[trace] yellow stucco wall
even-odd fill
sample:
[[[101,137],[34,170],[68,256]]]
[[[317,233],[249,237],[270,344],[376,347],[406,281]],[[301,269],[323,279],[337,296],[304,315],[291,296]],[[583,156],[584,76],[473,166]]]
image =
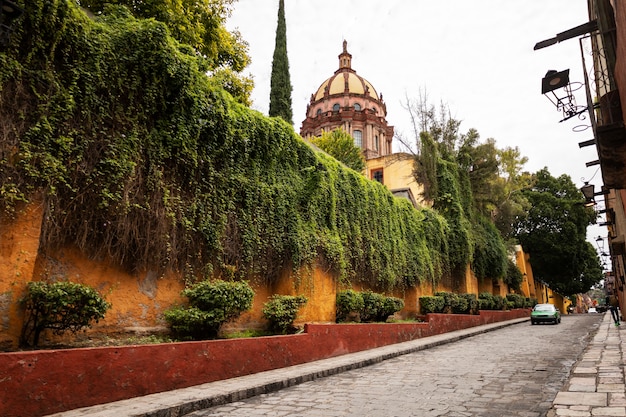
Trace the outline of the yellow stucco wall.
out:
[[[383,183],[390,191],[409,189],[416,203],[420,206],[430,206],[433,204],[423,199],[423,186],[416,181],[413,173],[414,169],[414,157],[406,153],[395,153],[393,154],[367,160],[364,174],[368,179],[372,179],[372,172],[379,169],[383,169]]]
[[[184,280],[177,272],[160,275],[153,271],[127,272],[105,259],[94,260],[86,257],[77,248],[67,247],[46,254],[38,253],[43,212],[41,205],[32,204],[18,212],[17,218],[0,224],[0,349],[16,347],[23,320],[22,306],[18,302],[28,282],[47,279],[72,281],[95,287],[112,305],[105,318],[85,334],[122,333],[164,328],[163,311],[186,301],[180,294],[184,286]],[[336,293],[345,287],[334,274],[321,267],[305,268],[294,275],[290,267],[285,269],[277,282],[271,286],[258,284],[263,280],[251,276],[249,281],[255,292],[253,309],[227,325],[226,329],[262,328],[265,324],[262,312],[263,305],[274,294],[305,295],[309,300],[302,309],[295,324],[307,322],[334,322]],[[425,282],[415,287],[398,290],[389,295],[405,299],[405,308],[398,314],[402,318],[414,318],[419,312],[419,297],[440,291],[472,293],[488,292],[506,296],[506,286],[501,283],[494,285],[491,279],[477,280],[468,266],[463,280],[453,280],[449,277],[440,277],[436,286],[431,283]],[[356,290],[367,290],[355,285]]]

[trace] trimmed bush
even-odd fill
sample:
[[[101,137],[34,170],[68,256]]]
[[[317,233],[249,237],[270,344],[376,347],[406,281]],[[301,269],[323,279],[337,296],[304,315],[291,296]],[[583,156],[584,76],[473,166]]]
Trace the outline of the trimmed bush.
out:
[[[493,295],[490,293],[484,292],[479,294],[478,299],[479,305],[479,309],[484,310],[494,310],[495,303]]]
[[[360,321],[360,313],[364,307],[364,301],[361,293],[350,289],[337,292],[336,301],[336,322],[355,321]]]
[[[176,307],[164,312],[164,317],[176,335],[185,339],[190,338],[196,340],[216,337],[221,325],[227,321],[238,316],[251,308],[254,295],[253,291],[247,282],[229,282],[219,280],[215,281],[203,281],[183,290],[181,294],[189,299],[189,307]]]
[[[265,318],[269,321],[271,330],[283,334],[285,334],[294,329],[293,324],[297,316],[299,309],[306,304],[308,298],[302,295],[297,296],[283,295],[273,295],[267,303],[265,303],[262,311]]]
[[[510,304],[510,308],[524,308],[526,304],[526,299],[524,296],[517,294],[507,294],[506,297],[507,300]]]
[[[388,317],[404,308],[404,302],[401,298],[387,296],[377,293],[371,291],[359,292],[352,290],[346,290],[338,293],[337,296],[336,316],[337,322],[348,321],[375,322],[383,322],[387,321]]]
[[[25,318],[20,339],[20,346],[37,346],[42,331],[49,328],[56,334],[61,334],[67,331],[75,333],[84,328],[91,327],[93,321],[97,322],[105,316],[105,313],[112,305],[105,301],[97,291],[90,287],[82,284],[70,282],[60,282],[50,283],[42,281],[38,282],[29,282],[27,286],[27,295],[21,300],[25,305]]]
[[[441,296],[423,296],[419,298],[419,302],[421,314],[436,313],[441,313],[445,306],[445,299]]]
[[[459,298],[464,300],[466,304],[465,310],[459,312],[465,314],[478,314],[479,304],[477,298],[475,294],[463,293],[465,294],[459,294]]]
[[[361,294],[362,296],[364,305],[361,311],[361,321],[365,322],[382,321],[377,319],[379,319],[382,313],[384,306],[384,301],[385,297],[383,295],[369,291],[366,291]]]
[[[386,321],[390,316],[403,309],[405,304],[403,300],[399,298],[395,297],[388,296],[384,297],[383,306],[380,314],[377,319],[377,321]]]
[[[494,297],[493,295],[494,303],[494,310],[506,310],[507,308],[507,302],[506,298],[500,295],[495,295]]]

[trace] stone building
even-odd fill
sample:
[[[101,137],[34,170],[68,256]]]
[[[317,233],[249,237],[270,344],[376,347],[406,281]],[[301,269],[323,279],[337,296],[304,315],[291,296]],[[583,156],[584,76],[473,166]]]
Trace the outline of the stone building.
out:
[[[302,123],[300,133],[303,138],[308,139],[314,136],[319,136],[323,132],[341,128],[355,138],[355,145],[362,147],[366,160],[392,154],[393,126],[389,126],[386,120],[387,110],[381,93],[380,96],[371,83],[357,74],[351,65],[352,56],[347,50],[347,43],[344,39],[342,52],[339,56],[339,67],[330,78],[325,80],[311,97],[310,102],[307,106],[306,118]]]

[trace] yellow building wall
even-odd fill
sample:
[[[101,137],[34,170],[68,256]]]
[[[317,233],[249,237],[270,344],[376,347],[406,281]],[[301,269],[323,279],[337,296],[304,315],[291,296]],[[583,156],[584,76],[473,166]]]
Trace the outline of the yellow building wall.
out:
[[[368,179],[373,180],[372,173],[379,169],[383,169],[383,183],[389,190],[393,191],[405,189],[409,189],[418,206],[430,206],[433,204],[423,199],[423,186],[416,181],[414,175],[414,156],[406,153],[395,153],[393,154],[367,160],[364,174]]]

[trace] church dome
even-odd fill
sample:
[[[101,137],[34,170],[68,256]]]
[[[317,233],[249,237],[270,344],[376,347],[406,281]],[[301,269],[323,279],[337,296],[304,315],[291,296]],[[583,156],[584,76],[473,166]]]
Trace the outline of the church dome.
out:
[[[373,99],[378,101],[378,95],[375,89],[369,81],[359,76],[354,72],[341,72],[339,71],[323,82],[318,89],[314,96],[315,101],[322,99],[327,90],[329,95],[331,95],[348,93],[353,94],[367,95]]]
[[[300,133],[303,138],[307,139],[335,129],[340,128],[354,137],[355,145],[362,148],[366,159],[387,155],[392,152],[393,126],[388,125],[386,119],[386,107],[382,95],[378,93],[371,83],[356,73],[351,66],[352,55],[347,51],[347,43],[344,39],[342,52],[339,56],[339,67],[331,77],[327,78],[311,96],[310,102],[307,106],[306,118],[302,123]]]

